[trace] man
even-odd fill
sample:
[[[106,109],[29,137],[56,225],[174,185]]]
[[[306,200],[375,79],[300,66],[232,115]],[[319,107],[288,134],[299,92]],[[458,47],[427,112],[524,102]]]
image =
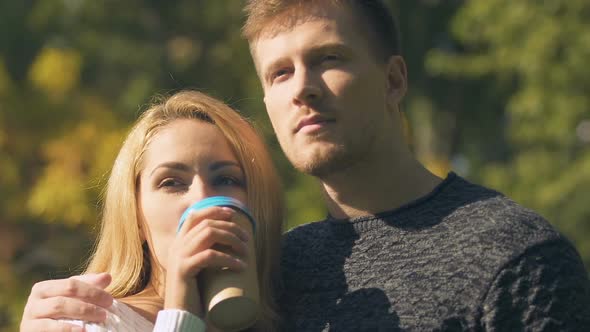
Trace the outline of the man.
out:
[[[581,260],[572,245],[539,216],[496,192],[470,183],[452,173],[445,179],[436,178],[415,160],[404,140],[399,106],[407,90],[406,67],[399,50],[396,27],[392,17],[380,1],[328,0],[250,0],[247,6],[248,19],[244,29],[264,92],[264,102],[283,151],[297,169],[318,179],[321,183],[329,215],[325,220],[297,227],[286,234],[283,247],[281,304],[285,330],[308,331],[474,330],[590,330],[590,285]],[[40,315],[24,315],[23,326],[29,326],[45,318],[71,317],[73,310],[64,310],[69,304],[85,302],[89,312],[96,313],[98,301],[99,288],[77,280],[52,280],[52,297],[61,296],[63,306]],[[40,287],[32,292],[28,307],[31,312],[50,297],[47,288]],[[62,291],[66,282],[71,287],[67,295]],[[105,276],[88,276],[99,280]]]
[[[250,0],[247,7],[248,17],[244,30],[262,84],[267,111],[283,151],[298,170],[316,177],[321,183],[329,214],[326,220],[301,226],[286,234],[282,259],[284,290],[280,301],[288,330],[306,331],[425,330],[590,330],[590,287],[585,270],[575,249],[542,218],[498,193],[467,182],[454,174],[441,181],[416,162],[404,140],[399,105],[406,92],[406,67],[400,54],[395,23],[380,1],[291,1]]]

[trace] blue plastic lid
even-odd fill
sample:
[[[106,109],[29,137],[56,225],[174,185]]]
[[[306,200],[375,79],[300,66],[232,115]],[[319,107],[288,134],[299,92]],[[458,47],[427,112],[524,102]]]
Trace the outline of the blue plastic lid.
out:
[[[195,203],[185,210],[185,211],[181,217],[177,229],[177,234],[191,211],[197,211],[206,208],[214,206],[222,206],[234,208],[243,213],[247,216],[249,220],[252,225],[253,233],[255,233],[256,229],[256,223],[254,219],[249,211],[243,203],[236,199],[231,197],[225,196],[212,196],[204,199]]]

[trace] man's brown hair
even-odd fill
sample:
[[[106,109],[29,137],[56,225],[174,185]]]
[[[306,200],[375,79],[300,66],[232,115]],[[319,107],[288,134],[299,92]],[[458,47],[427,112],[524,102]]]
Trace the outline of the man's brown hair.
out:
[[[394,55],[399,55],[401,51],[397,23],[388,7],[380,0],[247,0],[244,10],[247,18],[242,30],[243,35],[251,45],[256,40],[264,33],[275,33],[287,28],[292,28],[303,20],[313,17],[316,10],[323,5],[347,6],[361,25],[368,32],[373,50],[379,60],[385,60]]]

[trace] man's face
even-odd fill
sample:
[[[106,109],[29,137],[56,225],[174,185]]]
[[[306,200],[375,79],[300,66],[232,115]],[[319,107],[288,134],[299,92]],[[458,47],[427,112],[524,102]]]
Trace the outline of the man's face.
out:
[[[263,86],[267,111],[282,148],[290,161],[298,170],[321,178],[362,161],[369,162],[372,157],[379,155],[390,142],[385,142],[392,135],[387,133],[391,126],[391,94],[389,64],[379,62],[369,46],[368,36],[352,16],[348,8],[329,7],[313,18],[305,20],[291,28],[281,30],[277,33],[263,35],[252,44],[253,54]]]

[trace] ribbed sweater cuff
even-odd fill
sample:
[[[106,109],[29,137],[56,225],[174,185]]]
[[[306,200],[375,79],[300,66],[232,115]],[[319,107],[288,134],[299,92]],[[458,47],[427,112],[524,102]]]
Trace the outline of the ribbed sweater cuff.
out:
[[[206,325],[200,318],[187,311],[175,309],[167,309],[159,311],[154,328],[154,332],[204,332],[206,331]]]

